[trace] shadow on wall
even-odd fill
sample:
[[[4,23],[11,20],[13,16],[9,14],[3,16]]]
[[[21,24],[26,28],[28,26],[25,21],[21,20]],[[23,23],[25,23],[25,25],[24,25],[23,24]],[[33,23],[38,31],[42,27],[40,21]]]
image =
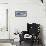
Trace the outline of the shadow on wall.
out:
[[[40,38],[42,41],[42,46],[45,46],[44,43],[43,31],[43,27],[44,26],[40,25]]]

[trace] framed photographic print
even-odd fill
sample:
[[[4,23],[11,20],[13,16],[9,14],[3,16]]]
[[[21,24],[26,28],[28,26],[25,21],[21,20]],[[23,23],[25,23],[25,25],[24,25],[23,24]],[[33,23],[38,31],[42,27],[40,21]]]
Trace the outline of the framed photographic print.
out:
[[[18,17],[26,17],[27,15],[27,11],[15,11],[15,16]]]

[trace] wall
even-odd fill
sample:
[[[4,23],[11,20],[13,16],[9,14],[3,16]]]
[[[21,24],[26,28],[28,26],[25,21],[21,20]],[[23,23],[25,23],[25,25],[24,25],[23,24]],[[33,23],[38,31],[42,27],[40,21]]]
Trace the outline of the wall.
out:
[[[8,0],[0,0],[0,3],[8,3]]]
[[[20,31],[27,30],[27,22],[30,23],[34,23],[32,22],[36,23],[40,23],[42,25],[43,33],[45,43],[46,45],[46,35],[45,37],[46,31],[46,22],[45,9],[45,4],[42,4],[40,0],[11,0],[13,1],[9,1],[9,30],[11,33],[10,32],[11,36],[10,34],[11,38],[13,38],[13,34],[17,29],[20,33]],[[27,11],[27,17],[16,17],[15,15],[15,11],[18,11],[21,10]],[[44,0],[44,2],[45,2],[45,1]]]

